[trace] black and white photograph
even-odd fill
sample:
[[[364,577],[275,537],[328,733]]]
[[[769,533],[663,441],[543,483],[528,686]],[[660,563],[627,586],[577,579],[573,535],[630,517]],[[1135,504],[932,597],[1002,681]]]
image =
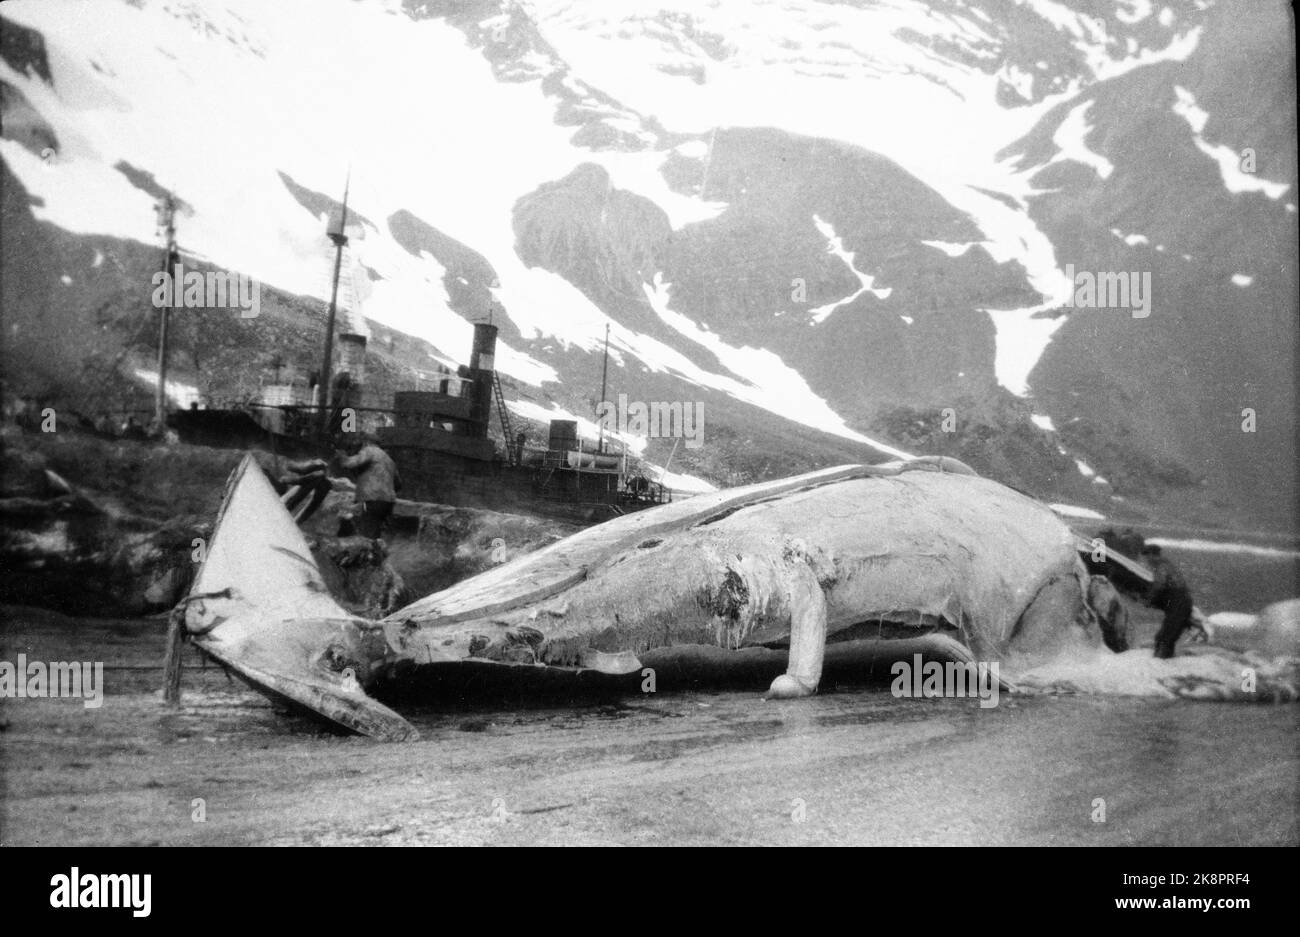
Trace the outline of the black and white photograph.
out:
[[[112,866],[125,847],[301,846],[1019,847],[1008,861],[1045,866],[1039,847],[1214,847],[1214,862],[1106,853],[1085,891],[1096,907],[1242,913],[1253,906],[1247,847],[1300,846],[1300,513],[1296,418],[1300,340],[1295,11],[1280,0],[8,0],[0,9],[0,846],[56,848],[29,904],[142,917],[176,889]]]

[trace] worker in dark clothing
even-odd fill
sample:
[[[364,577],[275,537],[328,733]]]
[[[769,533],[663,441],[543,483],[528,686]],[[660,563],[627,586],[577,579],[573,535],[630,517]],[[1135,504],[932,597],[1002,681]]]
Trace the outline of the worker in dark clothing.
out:
[[[1153,581],[1149,583],[1118,563],[1104,559],[1099,561],[1089,556],[1084,558],[1090,572],[1103,574],[1124,594],[1164,613],[1164,619],[1155,639],[1155,656],[1159,658],[1174,657],[1176,641],[1192,624],[1193,599],[1185,578],[1175,564],[1163,556],[1159,547],[1145,542],[1141,535],[1131,529],[1118,532],[1108,529],[1098,535],[1106,545],[1106,550],[1131,559],[1136,559],[1152,573]]]
[[[348,443],[345,451],[336,452],[337,465],[352,476],[356,484],[356,500],[362,511],[355,521],[356,533],[373,540],[381,537],[386,522],[393,510],[397,492],[402,488],[397,468],[391,457],[370,438],[358,438]]]
[[[1149,588],[1146,604],[1164,612],[1164,619],[1155,639],[1155,657],[1160,658],[1174,657],[1176,641],[1191,624],[1193,605],[1192,596],[1183,576],[1176,566],[1162,555],[1159,546],[1145,545],[1141,553],[1142,562],[1151,569],[1156,580]]]

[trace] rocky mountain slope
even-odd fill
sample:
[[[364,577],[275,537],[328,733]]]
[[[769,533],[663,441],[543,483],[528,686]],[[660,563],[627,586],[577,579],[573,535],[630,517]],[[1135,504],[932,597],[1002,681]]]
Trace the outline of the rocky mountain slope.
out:
[[[704,404],[704,446],[677,449],[670,468],[722,484],[905,452],[947,452],[1038,496],[1120,517],[1174,519],[1208,526],[1293,528],[1296,503],[1295,378],[1297,331],[1294,37],[1289,10],[1277,2],[980,0],[916,3],[456,2],[135,2],[70,7],[15,1],[2,10],[4,364],[9,389],[80,407],[147,388],[152,328],[147,279],[159,262],[151,203],[166,189],[184,201],[178,229],[187,265],[245,272],[263,284],[263,313],[256,321],[207,310],[178,328],[178,384],[216,396],[249,393],[281,367],[312,368],[328,289],[325,225],[351,165],[354,255],[364,278],[375,393],[410,386],[419,372],[467,359],[470,323],[490,315],[502,329],[498,362],[518,416],[593,415],[606,325],[610,325],[612,395]],[[1149,274],[1151,309],[1071,308],[1066,270]],[[675,441],[651,438],[636,445],[662,466]]]

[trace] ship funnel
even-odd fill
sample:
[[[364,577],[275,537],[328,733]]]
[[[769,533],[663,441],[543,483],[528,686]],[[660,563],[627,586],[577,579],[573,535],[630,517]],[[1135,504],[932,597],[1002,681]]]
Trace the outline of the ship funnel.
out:
[[[486,438],[491,405],[495,366],[495,347],[498,330],[496,326],[488,323],[475,323],[469,366],[460,368],[461,377],[468,379],[462,384],[462,396],[469,399],[469,423],[465,430],[467,434],[481,438]]]
[[[469,366],[471,370],[495,371],[494,355],[498,329],[495,325],[486,323],[475,323],[474,328],[474,335]]]

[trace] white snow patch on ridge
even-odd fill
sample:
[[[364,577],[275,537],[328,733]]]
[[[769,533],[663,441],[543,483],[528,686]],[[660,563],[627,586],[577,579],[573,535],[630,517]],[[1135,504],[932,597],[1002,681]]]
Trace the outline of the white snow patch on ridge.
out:
[[[935,240],[923,240],[921,243],[939,250],[951,258],[955,258],[963,255],[968,252],[970,248],[974,246],[976,242],[958,243]]]
[[[1145,235],[1134,233],[1126,235],[1118,228],[1111,228],[1110,231],[1114,236],[1124,241],[1129,246],[1134,246],[1150,243],[1150,239]],[[1158,246],[1156,250],[1162,250]]]
[[[1269,181],[1251,172],[1242,171],[1242,154],[1225,144],[1208,144],[1201,135],[1208,121],[1209,114],[1197,105],[1194,94],[1180,86],[1175,86],[1176,100],[1172,107],[1174,113],[1184,118],[1192,129],[1194,143],[1201,152],[1215,160],[1218,165],[1225,188],[1231,193],[1261,192],[1271,199],[1277,200],[1291,188],[1289,184]]]
[[[1051,503],[1047,506],[1057,513],[1063,516],[1085,519],[1104,520],[1104,515],[1094,510],[1083,507],[1060,503]]]
[[[1087,120],[1087,113],[1094,103],[1091,99],[1080,104],[1070,110],[1053,135],[1053,142],[1060,152],[1046,165],[1068,160],[1078,162],[1093,168],[1101,179],[1106,179],[1113,173],[1114,165],[1108,159],[1088,149],[1085,139],[1093,127]]]
[[[996,338],[994,369],[998,382],[1011,393],[1021,396],[1027,395],[1029,376],[1054,334],[1064,323],[1066,317],[1048,318],[1035,318],[1036,313],[1055,304],[1045,305],[1014,310],[984,310],[990,317],[995,328]]]
[[[845,438],[866,444],[897,458],[909,458],[913,456],[850,429],[823,399],[814,394],[802,376],[784,363],[778,355],[766,349],[743,346],[738,348],[728,345],[716,335],[670,307],[671,285],[663,280],[662,274],[656,274],[654,284],[644,284],[643,288],[650,305],[663,321],[680,334],[713,353],[724,366],[740,379],[709,374],[691,364],[690,372],[682,375],[699,383],[725,392],[736,398],[796,422]]]
[[[856,253],[847,251],[840,236],[835,231],[833,226],[814,214],[813,221],[818,230],[828,241],[827,251],[841,259],[859,280],[860,286],[852,295],[836,302],[819,307],[810,311],[812,324],[821,324],[839,307],[850,304],[866,291],[880,300],[888,299],[892,292],[892,288],[874,288],[874,277],[859,271],[855,265]]]
[[[1117,0],[1118,8],[1115,12],[1115,16],[1120,22],[1131,25],[1141,22],[1150,16],[1155,8],[1151,0]]]

